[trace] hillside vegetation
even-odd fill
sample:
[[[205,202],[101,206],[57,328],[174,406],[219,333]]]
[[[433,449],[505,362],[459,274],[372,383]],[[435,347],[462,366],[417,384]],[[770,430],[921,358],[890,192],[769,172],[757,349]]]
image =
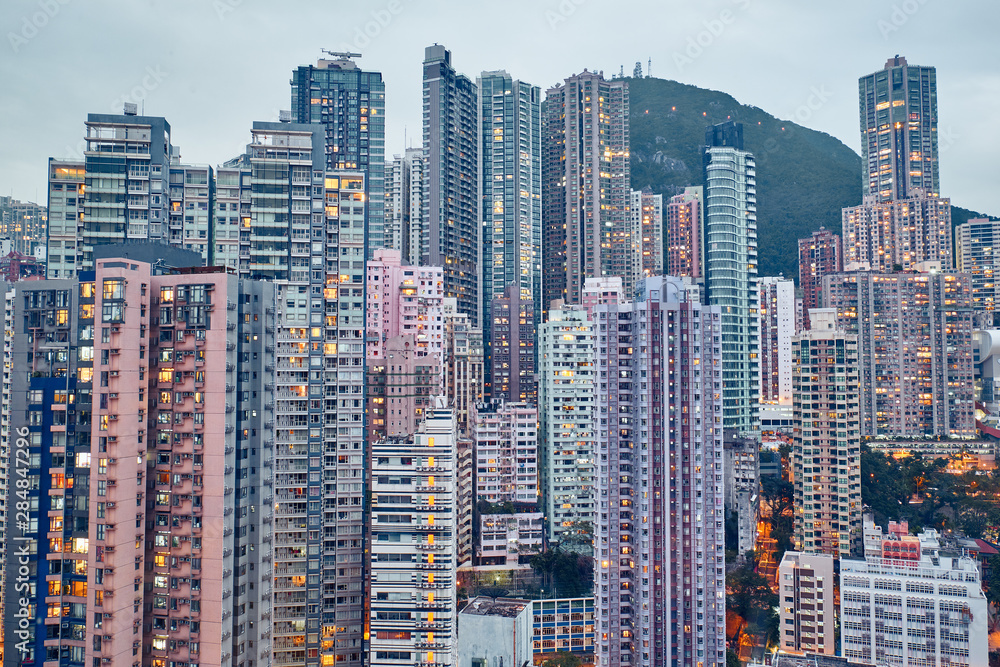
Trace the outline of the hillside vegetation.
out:
[[[743,122],[745,147],[756,157],[759,275],[797,277],[797,241],[823,226],[840,233],[841,208],[861,204],[861,157],[836,137],[776,118],[760,108],[741,104],[730,95],[668,80],[652,78],[629,79],[631,119],[631,183],[636,190],[647,186],[666,199],[692,185],[703,185],[702,154],[706,126],[731,120]],[[971,218],[983,215],[953,206],[953,225]]]

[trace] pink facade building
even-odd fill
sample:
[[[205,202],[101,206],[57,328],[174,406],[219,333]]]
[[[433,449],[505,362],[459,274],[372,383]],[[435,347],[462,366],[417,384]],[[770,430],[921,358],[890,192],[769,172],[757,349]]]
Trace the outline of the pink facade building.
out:
[[[20,309],[14,354],[29,372],[26,386],[15,388],[15,401],[24,401],[29,420],[27,445],[51,462],[36,506],[41,531],[30,571],[37,577],[39,628],[47,628],[33,646],[34,664],[165,665],[183,663],[219,666],[256,665],[260,649],[269,652],[270,564],[270,537],[272,444],[266,433],[274,427],[272,383],[267,383],[267,348],[273,349],[275,286],[241,281],[236,276],[204,268],[155,275],[148,264],[126,259],[96,259],[95,272],[82,272],[79,280],[43,281],[26,285],[14,299]]]
[[[369,422],[366,436],[370,443],[386,437],[408,436],[414,434],[422,421],[425,410],[432,406],[433,397],[439,395],[441,368],[430,356],[419,356],[415,336],[411,334],[390,338],[385,344],[384,358],[378,360],[370,359],[367,372],[368,378],[368,390]]]
[[[702,206],[702,187],[687,187],[684,193],[673,196],[665,207],[664,218],[665,234],[667,238],[666,273],[673,276],[697,278],[701,276],[701,235],[703,211]]]
[[[681,279],[669,277],[646,278],[638,291],[642,300],[597,307],[595,315],[597,402],[595,546],[595,592],[597,665],[697,665],[719,667],[726,664],[723,445],[721,383],[721,313],[719,307],[706,307],[689,298]]]
[[[861,436],[974,438],[976,434],[975,415],[975,389],[972,352],[973,319],[971,278],[968,274],[899,272],[895,273],[855,272],[824,277],[824,299],[829,307],[837,310],[837,327],[858,337],[861,399]]]
[[[383,359],[386,353],[385,346],[388,340],[397,336],[410,334],[414,336],[418,357],[431,356],[439,367],[443,362],[444,334],[443,309],[443,269],[439,267],[423,267],[403,265],[400,250],[376,249],[374,259],[367,262],[367,307],[366,311],[367,333],[366,355],[369,360],[376,361]]]
[[[822,307],[820,301],[823,276],[843,272],[843,250],[840,237],[822,227],[808,238],[798,240],[799,287],[802,291],[800,314],[801,324],[796,329],[796,333],[810,329],[809,310]]]

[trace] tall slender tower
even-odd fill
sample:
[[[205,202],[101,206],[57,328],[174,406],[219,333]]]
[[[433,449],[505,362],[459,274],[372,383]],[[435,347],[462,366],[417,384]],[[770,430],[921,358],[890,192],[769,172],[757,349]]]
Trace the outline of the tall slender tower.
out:
[[[802,291],[801,321],[803,322],[803,330],[809,330],[809,310],[819,308],[823,276],[841,272],[843,268],[843,248],[841,242],[841,237],[822,227],[808,238],[798,240],[798,258],[799,286]]]
[[[366,488],[364,423],[365,355],[365,185],[362,171],[327,171],[325,130],[321,124],[254,122],[247,151],[252,195],[249,224],[252,243],[245,261],[241,258],[240,271],[278,283],[276,420],[272,423],[276,452],[274,497],[267,500],[275,507],[273,662],[310,667],[329,662],[348,667],[360,665],[365,648],[364,501]]]
[[[875,195],[880,202],[909,198],[918,189],[929,195],[936,196],[940,194],[938,166],[936,71],[934,67],[908,65],[906,59],[897,55],[887,61],[884,69],[859,78],[859,97],[862,158],[864,166],[863,191],[865,195]]]
[[[459,312],[469,315],[473,325],[478,326],[481,318],[480,277],[479,272],[481,252],[478,193],[479,135],[477,124],[477,87],[468,77],[456,73],[451,64],[451,53],[443,46],[435,45],[426,48],[423,66],[423,145],[425,157],[425,213],[421,222],[425,227],[426,247],[420,260],[421,266],[443,266],[445,296],[457,298]]]
[[[800,551],[829,554],[835,557],[860,554],[862,521],[860,470],[861,408],[858,387],[860,382],[859,369],[858,336],[837,328],[837,309],[816,309],[811,312],[812,329],[793,338],[793,412],[794,434],[792,457],[792,475],[795,485],[794,523],[796,547]]]
[[[631,271],[631,200],[629,146],[629,102],[628,83],[624,80],[606,81],[602,73],[583,71],[547,91],[543,120],[543,198],[545,210],[543,216],[543,312],[554,299],[564,299],[567,304],[580,304],[586,277],[619,276],[625,281],[626,293],[631,291],[633,281]]]
[[[700,665],[718,667],[725,665],[725,632],[723,434],[721,424],[722,310],[690,300],[680,279],[662,276],[644,279],[636,291],[637,301],[599,305],[595,311],[597,347],[597,424],[596,451],[595,601],[598,640],[596,649],[599,665]]]
[[[326,165],[327,170],[350,170],[364,173],[367,187],[366,256],[372,257],[375,249],[389,246],[391,239],[385,233],[385,185],[384,181],[385,143],[385,86],[380,72],[363,71],[351,58],[358,54],[331,54],[334,59],[320,59],[315,66],[300,66],[292,73],[291,86],[292,118],[297,123],[318,123],[324,126]]]
[[[480,140],[480,216],[483,244],[482,283],[483,323],[491,317],[484,309],[511,284],[517,284],[523,298],[533,301],[535,324],[539,321],[541,309],[541,95],[539,87],[514,79],[505,71],[482,72],[478,80]]]
[[[741,123],[727,122],[707,128],[704,157],[705,175],[704,253],[703,258],[707,303],[722,307],[723,327],[722,345],[723,409],[723,426],[742,435],[752,435],[758,432],[757,394],[759,379],[759,339],[757,269],[756,181],[754,156],[743,149],[743,128]]]

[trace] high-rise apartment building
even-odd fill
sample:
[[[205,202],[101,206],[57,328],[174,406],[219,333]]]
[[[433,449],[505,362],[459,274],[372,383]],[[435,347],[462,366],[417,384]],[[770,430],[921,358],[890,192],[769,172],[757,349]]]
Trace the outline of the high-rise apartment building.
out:
[[[46,274],[48,278],[69,278],[75,276],[78,264],[82,262],[79,243],[82,237],[82,230],[86,175],[85,163],[69,160],[58,160],[50,157],[48,165],[48,208]]]
[[[840,604],[841,654],[852,663],[916,667],[920,665],[983,665],[988,663],[988,645],[987,600],[982,588],[981,576],[975,560],[957,549],[946,547],[936,530],[926,528],[921,535],[911,536],[895,532],[883,537],[880,528],[865,522],[865,551],[876,553],[863,559],[840,558]]]
[[[169,209],[164,241],[173,246],[197,252],[206,262],[214,256],[213,238],[217,231],[213,223],[215,186],[215,176],[212,167],[205,165],[182,165],[173,160],[170,168],[169,181]]]
[[[824,301],[838,312],[838,328],[857,336],[860,368],[861,434],[867,436],[918,437],[933,436],[975,438],[974,393],[972,348],[973,323],[971,281],[969,275],[948,273],[877,273],[859,272],[824,277]]]
[[[11,196],[0,196],[0,237],[9,243],[12,251],[28,255],[33,255],[36,249],[46,245],[47,233],[47,207],[33,202],[16,200]]]
[[[731,431],[724,433],[724,502],[727,520],[735,519],[736,529],[736,541],[726,546],[741,556],[748,551],[756,548],[760,515],[760,441],[756,438],[746,438],[737,436]]]
[[[993,313],[997,310],[1000,293],[1000,267],[997,259],[1000,255],[995,249],[1000,248],[1000,220],[991,220],[987,218],[974,218],[956,228],[955,236],[956,254],[956,268],[958,272],[969,274],[971,279],[973,309]]]
[[[370,443],[386,437],[406,436],[414,433],[425,412],[431,405],[434,397],[441,395],[441,366],[433,357],[421,355],[415,336],[411,333],[387,339],[383,348],[384,355],[376,359],[369,357],[367,361],[367,394],[366,399],[368,407],[367,440]]]
[[[482,227],[482,285],[483,323],[490,320],[489,306],[495,297],[503,295],[509,285],[517,284],[523,298],[531,301],[534,307],[533,323],[539,323],[541,308],[542,217],[541,186],[541,92],[539,87],[514,79],[505,70],[483,72],[477,82],[479,92],[480,164],[479,174],[480,220]]]
[[[760,347],[758,313],[757,262],[756,177],[754,156],[743,149],[743,127],[741,123],[728,122],[709,127],[706,132],[703,246],[705,250],[702,260],[707,304],[721,306],[723,321],[722,350],[723,425],[739,434],[752,435],[760,431],[757,411],[760,365],[759,361]]]
[[[426,47],[423,65],[423,136],[425,201],[421,222],[424,227],[420,264],[427,266],[440,266],[444,268],[444,291],[446,296],[456,298],[459,312],[469,315],[472,326],[480,326],[482,302],[480,281],[481,249],[478,190],[479,147],[478,94],[476,85],[466,76],[457,74],[451,63],[451,53],[443,45]]]
[[[486,500],[492,503],[538,503],[538,434],[537,430],[538,412],[536,406],[523,403],[506,403],[502,400],[492,400],[477,404],[471,418],[471,425],[475,456],[475,497],[477,501]]]
[[[502,399],[512,402],[528,402],[532,404],[537,403],[537,382],[535,372],[535,342],[534,307],[533,302],[525,298],[516,284],[512,284],[492,300],[490,307],[491,314],[488,327],[491,331],[491,342],[487,350],[486,371],[488,384],[487,389],[491,398]]]
[[[621,277],[594,277],[585,279],[581,302],[591,322],[594,322],[593,312],[596,307],[601,304],[607,304],[618,303],[626,298]],[[566,308],[566,304],[557,304],[564,308]]]
[[[595,576],[596,649],[598,665],[725,665],[725,620],[723,472],[721,311],[688,299],[681,280],[670,277],[645,278],[634,301],[597,307],[595,311],[598,414],[596,445]]]
[[[457,654],[457,621],[456,576],[458,552],[456,499],[457,477],[456,426],[453,413],[441,399],[428,411],[418,432],[407,438],[391,438],[373,444],[371,454],[372,503],[371,516],[370,650],[367,663],[375,667],[404,664],[454,665]]]
[[[828,554],[815,554],[786,551],[778,567],[779,623],[779,648],[786,653],[802,653],[834,655],[837,649],[835,626],[836,607],[834,569],[834,557]]]
[[[79,280],[51,280],[19,284],[14,299],[11,405],[17,439],[12,441],[12,479],[25,480],[7,500],[21,515],[8,514],[7,533],[11,546],[5,603],[6,664],[133,664],[140,655],[154,661],[176,660],[223,666],[268,663],[270,651],[272,479],[273,457],[273,368],[266,365],[266,347],[273,347],[275,286],[239,280],[234,274],[197,268],[164,274],[135,259],[97,259],[95,271],[81,272]]]
[[[445,346],[445,385],[448,404],[454,408],[459,434],[468,435],[470,427],[470,415],[475,405],[483,399],[485,383],[483,338],[481,330],[471,327],[468,315],[457,312],[456,300],[452,298],[444,298]]]
[[[276,466],[274,508],[274,565],[275,593],[273,662],[316,667],[326,661],[349,667],[362,664],[365,625],[364,522],[365,475],[364,400],[365,376],[365,174],[355,171],[327,171],[325,129],[321,124],[254,122],[247,153],[252,194],[248,256],[240,265],[240,272],[277,282]]]
[[[631,224],[630,236],[632,247],[630,254],[631,266],[631,276],[630,285],[635,286],[642,278],[664,274],[663,207],[662,195],[652,193],[648,187],[641,191],[631,190],[631,202],[630,206]]]
[[[887,61],[883,69],[859,78],[859,94],[862,158],[864,168],[863,193],[877,197],[879,203],[911,197],[917,189],[935,196],[940,193],[939,181],[937,133],[938,129],[936,71],[933,67],[909,65],[904,58],[897,55]]]
[[[385,163],[385,246],[400,251],[403,260],[410,265],[419,265],[423,254],[421,233],[426,230],[421,221],[425,197],[424,184],[424,160],[422,148],[407,148],[402,155],[394,155],[392,160]]]
[[[292,73],[291,86],[292,119],[298,123],[318,123],[324,127],[326,166],[327,171],[361,171],[365,176],[367,201],[366,212],[366,257],[371,258],[375,249],[389,246],[385,233],[385,88],[381,73],[362,70],[353,60],[358,54],[334,53],[332,59],[320,59],[315,66],[300,66]]]
[[[671,276],[700,278],[702,269],[702,231],[704,223],[703,187],[686,187],[684,192],[671,197],[665,208],[664,221],[666,241],[666,273]]]
[[[632,290],[631,261],[632,247],[630,201],[631,197],[629,155],[629,104],[628,83],[624,80],[606,81],[601,73],[584,71],[547,90],[543,120],[543,256],[543,311],[547,310],[553,300],[561,299],[570,304],[580,304],[586,277],[618,276],[623,278],[627,293]]]
[[[793,338],[793,419],[794,423],[791,476],[794,483],[794,521],[796,549],[803,552],[828,554],[835,557],[860,554],[862,517],[860,471],[861,413],[858,334],[840,330],[834,309],[816,309],[811,312],[812,329]]]
[[[238,158],[228,161],[218,168],[215,173],[215,211],[211,221],[212,265],[223,266],[235,271],[239,271],[242,263],[249,260],[251,241],[251,207],[252,195],[250,183],[251,173],[247,158],[244,154]],[[248,273],[248,267],[243,266],[244,273]]]
[[[795,332],[796,306],[794,281],[778,277],[763,277],[758,280],[759,295],[760,367],[760,381],[759,400],[763,403],[777,403],[790,405],[792,400],[792,369],[791,342]]]
[[[796,333],[810,329],[808,316],[809,310],[822,307],[821,300],[822,276],[843,272],[843,249],[840,236],[822,227],[808,238],[798,240],[798,259],[799,287],[802,291],[801,307],[798,311],[802,324],[796,328]]]
[[[84,191],[82,233],[77,240],[79,260],[75,270],[94,270],[94,245],[134,240],[152,240],[166,242],[170,235],[168,226],[170,162],[174,149],[171,143],[170,127],[164,118],[133,115],[88,114],[86,125],[85,176],[87,183]]]
[[[594,424],[596,404],[594,364],[594,334],[592,322],[581,305],[549,309],[547,321],[539,326],[539,432],[541,471],[540,485],[544,515],[548,518],[547,535],[549,542],[561,542],[565,532],[579,532],[587,524],[594,523]]]
[[[366,353],[369,360],[384,360],[386,341],[401,335],[413,335],[418,356],[431,358],[439,368],[443,365],[444,335],[443,310],[443,269],[439,267],[427,267],[404,265],[399,250],[378,249],[366,264],[367,283],[366,302],[366,318],[367,324]]]
[[[923,262],[939,262],[943,270],[953,267],[952,248],[951,207],[949,199],[916,191],[906,198],[882,202],[874,195],[867,196],[861,205],[842,209],[844,266],[882,272],[890,272],[900,268],[908,270]]]

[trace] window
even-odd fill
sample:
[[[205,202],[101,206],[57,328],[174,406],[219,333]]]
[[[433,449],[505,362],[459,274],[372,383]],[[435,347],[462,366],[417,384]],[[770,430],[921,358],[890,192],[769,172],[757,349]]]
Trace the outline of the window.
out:
[[[125,280],[120,278],[118,279],[105,279],[103,282],[103,291],[102,295],[104,300],[115,299],[125,299]]]

